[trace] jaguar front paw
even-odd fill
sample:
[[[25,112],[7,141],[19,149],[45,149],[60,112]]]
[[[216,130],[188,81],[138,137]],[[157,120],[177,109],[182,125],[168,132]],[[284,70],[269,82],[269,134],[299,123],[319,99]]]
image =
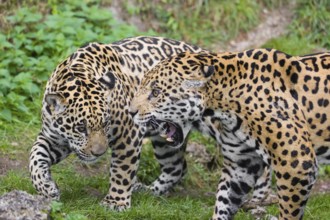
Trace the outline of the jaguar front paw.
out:
[[[119,212],[124,211],[130,208],[130,202],[128,201],[116,201],[112,199],[110,199],[110,196],[106,196],[101,202],[100,204],[105,207],[111,210],[117,211]]]
[[[55,182],[48,182],[41,185],[43,186],[40,187],[36,187],[38,193],[46,198],[58,201],[59,199],[60,201],[60,191]]]
[[[142,192],[150,190],[148,189],[150,188],[146,185],[142,183],[138,182],[134,184],[133,183],[132,190],[134,192]]]

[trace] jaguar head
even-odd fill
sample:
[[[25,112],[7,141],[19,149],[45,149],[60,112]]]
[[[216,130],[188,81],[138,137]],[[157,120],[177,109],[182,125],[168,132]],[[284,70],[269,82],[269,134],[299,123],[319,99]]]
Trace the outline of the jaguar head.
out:
[[[114,74],[110,71],[104,74],[100,74],[102,77],[89,77],[89,75],[95,75],[90,68],[85,68],[83,65],[79,68],[73,68],[78,65],[73,64],[69,65],[67,64],[62,68],[55,69],[56,74],[49,82],[50,85],[44,96],[43,107],[43,123],[47,124],[45,127],[49,129],[48,133],[53,134],[64,142],[82,161],[89,162],[94,161],[106,152],[113,137],[111,132],[109,132],[111,125],[109,125],[111,118],[110,108],[114,108],[115,104],[112,95],[115,96],[114,86],[116,80]]]
[[[150,125],[161,125],[161,136],[171,143],[172,147],[177,148],[181,146],[192,127],[193,122],[200,120],[205,109],[205,84],[211,77],[215,70],[214,66],[202,64],[198,59],[194,59],[187,53],[164,61],[160,63],[149,72],[145,76],[138,92],[131,103],[130,111],[134,118],[135,123],[146,126]]]

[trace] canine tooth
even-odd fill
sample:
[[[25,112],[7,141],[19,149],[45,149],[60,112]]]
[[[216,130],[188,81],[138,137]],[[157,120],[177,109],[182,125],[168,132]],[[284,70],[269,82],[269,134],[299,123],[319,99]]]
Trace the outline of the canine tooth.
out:
[[[174,140],[170,137],[166,139],[168,142],[174,142]]]
[[[165,134],[161,134],[159,135],[163,138],[167,138],[167,135]]]

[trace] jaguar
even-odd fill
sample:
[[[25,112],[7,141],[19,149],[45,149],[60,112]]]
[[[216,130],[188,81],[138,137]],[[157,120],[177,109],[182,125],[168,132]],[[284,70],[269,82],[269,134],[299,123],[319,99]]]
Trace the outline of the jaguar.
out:
[[[136,174],[139,162],[143,137],[150,136],[154,149],[155,155],[161,167],[161,175],[148,187],[156,194],[164,193],[179,181],[186,172],[186,162],[183,155],[185,142],[181,149],[168,148],[165,146],[172,143],[160,137],[158,131],[147,132],[140,125],[135,125],[128,110],[130,101],[134,96],[143,74],[161,60],[184,51],[199,52],[201,48],[180,41],[159,37],[140,36],[125,39],[109,44],[103,44],[95,42],[89,43],[80,48],[59,64],[55,69],[47,83],[44,94],[42,105],[42,127],[30,152],[29,169],[32,182],[37,191],[44,196],[56,200],[60,199],[60,191],[51,174],[51,166],[58,163],[74,153],[84,162],[93,162],[105,153],[111,147],[110,184],[109,191],[101,203],[112,209],[120,211],[130,207],[132,191],[136,182]]]
[[[318,164],[330,164],[330,121],[329,117],[330,85],[330,53],[326,52],[302,56],[293,56],[274,49],[253,49],[240,52],[213,53],[204,51],[196,53],[186,52],[173,56],[162,61],[146,73],[132,102],[129,110],[134,117],[134,121],[147,129],[150,123],[161,129],[161,135],[173,141],[172,149],[180,148],[191,128],[195,127],[214,138],[221,146],[221,150],[224,158],[221,177],[217,189],[215,206],[212,219],[232,219],[244,201],[249,192],[263,174],[265,169],[272,168],[276,181],[277,195],[279,203],[279,219],[302,219],[305,207],[318,172]]]

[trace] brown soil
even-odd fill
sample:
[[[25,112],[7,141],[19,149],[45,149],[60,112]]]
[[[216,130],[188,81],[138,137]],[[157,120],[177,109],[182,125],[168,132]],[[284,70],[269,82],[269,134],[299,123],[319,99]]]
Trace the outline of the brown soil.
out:
[[[295,6],[295,1],[291,1],[283,6],[275,9],[271,11],[264,9],[262,13],[262,22],[258,26],[251,30],[246,33],[242,33],[235,39],[230,41],[227,47],[217,45],[213,45],[214,51],[220,51],[224,50],[229,51],[240,51],[252,48],[256,48],[260,47],[272,38],[276,38],[286,33],[287,33],[287,26],[291,23],[293,16],[293,10]]]
[[[0,153],[0,177],[3,176],[5,176],[9,171],[24,170],[28,171],[28,154],[24,155],[23,153],[15,154],[15,156],[8,155],[4,155]]]

